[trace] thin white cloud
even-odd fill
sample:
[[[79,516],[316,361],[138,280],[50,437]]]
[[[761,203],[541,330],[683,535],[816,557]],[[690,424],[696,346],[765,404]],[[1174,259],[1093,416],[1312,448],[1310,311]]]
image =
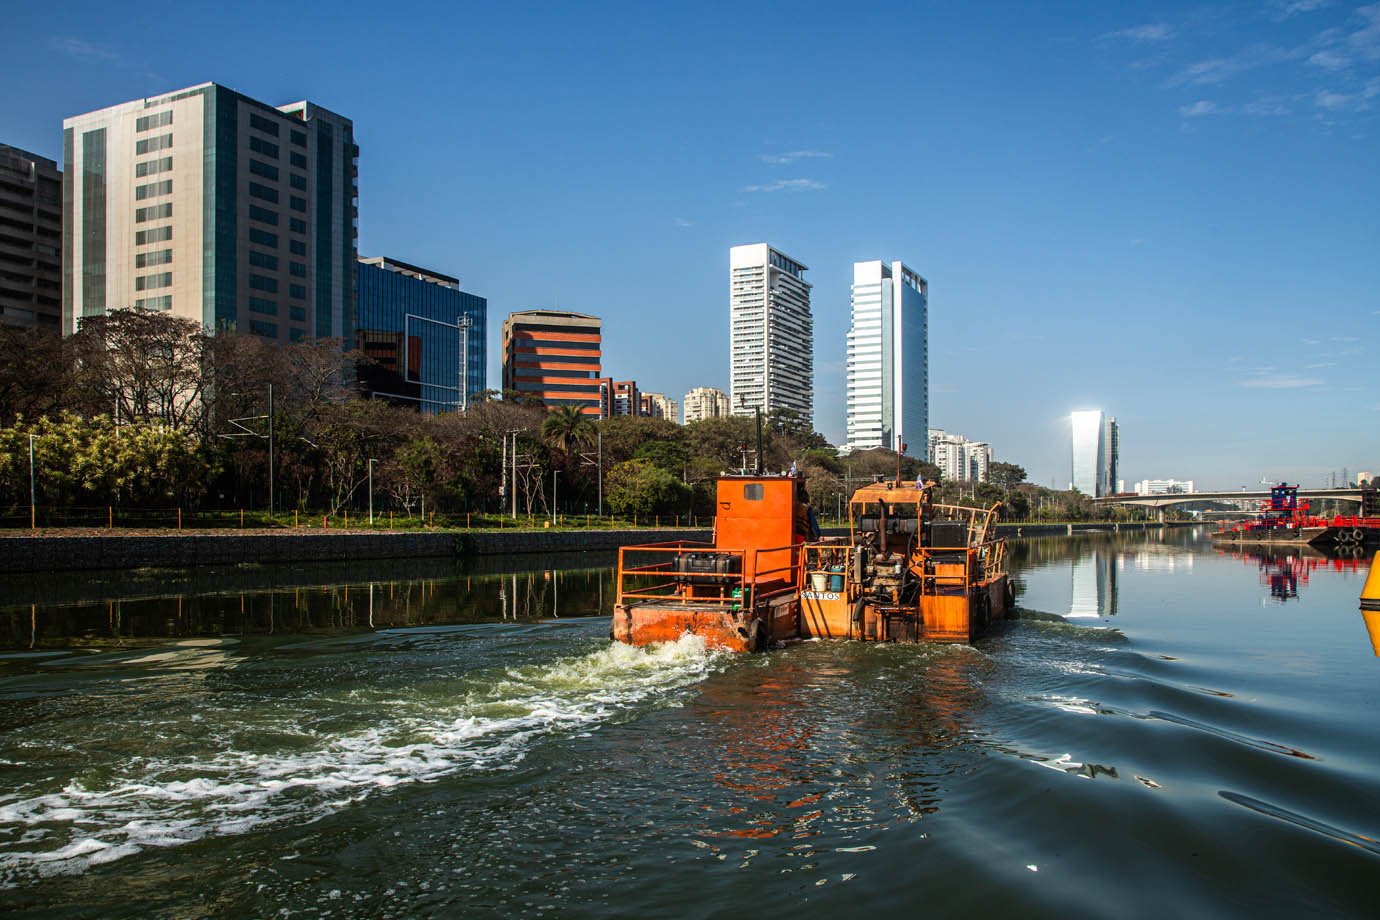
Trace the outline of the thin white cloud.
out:
[[[1326,361],[1306,365],[1305,369],[1319,369],[1336,366],[1336,362]]]
[[[1308,59],[1309,63],[1329,71],[1335,71],[1347,68],[1351,62],[1349,57],[1333,50],[1322,50],[1311,55]]]
[[[827,152],[815,150],[799,150],[773,154],[763,154],[758,156],[761,161],[770,165],[788,165],[803,159],[809,159],[832,158],[832,154]]]
[[[49,40],[49,46],[52,50],[60,52],[82,61],[120,61],[120,56],[112,47],[95,43],[72,37],[55,37]]]
[[[1297,15],[1316,11],[1330,4],[1330,0],[1274,0],[1271,4],[1276,19],[1281,20],[1287,19]]]
[[[1188,118],[1204,117],[1215,114],[1223,114],[1224,110],[1220,108],[1211,100],[1199,100],[1189,105],[1181,106],[1178,113],[1183,117]]]
[[[1106,33],[1101,36],[1102,39],[1116,39],[1125,40],[1135,43],[1150,43],[1167,41],[1174,36],[1174,31],[1170,26],[1164,23],[1148,23]]]
[[[793,192],[823,190],[827,187],[824,183],[808,178],[797,178],[795,179],[783,179],[764,184],[750,185],[743,188],[743,192],[767,192],[788,191]]]
[[[1267,374],[1246,379],[1241,382],[1241,386],[1249,388],[1282,389],[1295,389],[1321,386],[1324,382],[1317,378],[1299,376],[1284,374]]]
[[[676,217],[673,221],[673,226],[680,228],[688,228],[694,226],[694,222],[682,217]]]

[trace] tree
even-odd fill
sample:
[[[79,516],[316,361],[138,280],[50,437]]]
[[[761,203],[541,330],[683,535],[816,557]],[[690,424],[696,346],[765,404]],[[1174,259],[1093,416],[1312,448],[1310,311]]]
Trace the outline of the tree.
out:
[[[88,404],[109,409],[119,422],[159,422],[177,428],[200,426],[205,406],[202,397],[209,383],[208,340],[199,323],[192,320],[147,310],[115,309],[101,315],[85,317],[71,342],[76,360],[78,386],[83,390]]]
[[[690,489],[675,476],[645,460],[633,459],[616,465],[607,472],[605,488],[605,500],[614,513],[625,515],[645,515],[677,513],[687,507],[690,497]]]
[[[567,458],[576,446],[588,443],[594,439],[596,429],[593,423],[578,406],[568,405],[555,407],[546,416],[541,425],[542,438],[546,443],[558,445]]]
[[[987,481],[991,483],[1005,492],[1011,490],[1025,481],[1026,477],[1026,472],[1024,468],[1016,464],[1001,462],[994,462],[989,465]]]

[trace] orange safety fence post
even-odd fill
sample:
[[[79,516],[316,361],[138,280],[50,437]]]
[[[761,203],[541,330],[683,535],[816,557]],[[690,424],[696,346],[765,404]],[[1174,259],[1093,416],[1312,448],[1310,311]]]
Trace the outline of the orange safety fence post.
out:
[[[113,506],[108,506],[108,529],[113,529]]]
[[[177,510],[177,529],[180,530],[182,529],[182,509],[179,507]]]
[[[294,529],[298,528],[298,510],[294,508]]]
[[[323,530],[328,529],[328,521],[329,515],[323,515]]]
[[[244,510],[242,507],[239,512],[239,525],[240,529],[244,529]]]

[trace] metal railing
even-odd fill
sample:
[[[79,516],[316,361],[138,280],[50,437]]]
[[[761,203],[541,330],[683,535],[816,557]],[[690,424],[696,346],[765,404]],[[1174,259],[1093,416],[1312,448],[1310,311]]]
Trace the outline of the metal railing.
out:
[[[629,602],[655,603],[673,601],[720,609],[742,608],[749,609],[770,598],[796,592],[800,567],[800,545],[755,550],[719,549],[708,543],[680,542],[620,547],[618,556],[616,605],[622,606]],[[719,572],[686,571],[679,560],[688,554],[712,553],[717,558],[737,561],[737,571]]]

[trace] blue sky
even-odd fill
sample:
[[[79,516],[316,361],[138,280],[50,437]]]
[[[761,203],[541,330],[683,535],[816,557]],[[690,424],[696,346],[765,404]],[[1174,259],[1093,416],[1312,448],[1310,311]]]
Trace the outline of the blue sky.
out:
[[[491,381],[498,382],[497,329],[509,311],[555,305],[604,317],[607,372],[678,399],[693,385],[727,386],[727,248],[765,240],[810,266],[816,327],[816,427],[835,440],[843,437],[844,348],[852,261],[901,258],[930,280],[931,425],[992,442],[998,458],[1024,464],[1035,482],[1068,484],[1067,412],[1101,407],[1120,419],[1124,478],[1195,478],[1202,486],[1235,487],[1269,476],[1318,485],[1332,471],[1380,468],[1380,5],[1308,0],[1203,4],[813,4],[689,3],[331,4],[328,14],[276,4],[44,4],[11,9],[0,47],[9,72],[26,75],[0,96],[0,140],[60,159],[62,117],[211,80],[277,105],[306,98],[353,118],[361,151],[361,254],[385,254],[454,274],[490,302]]]

